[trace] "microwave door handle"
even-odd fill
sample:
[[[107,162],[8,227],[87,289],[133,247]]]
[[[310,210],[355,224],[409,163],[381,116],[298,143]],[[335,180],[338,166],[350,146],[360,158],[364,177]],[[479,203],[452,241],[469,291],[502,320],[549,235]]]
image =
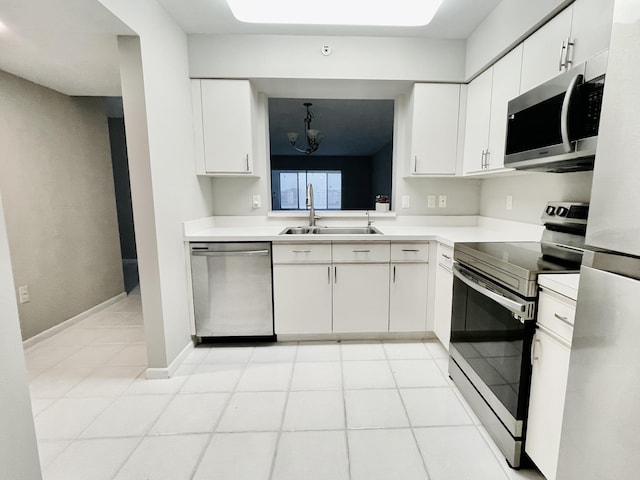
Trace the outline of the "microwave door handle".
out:
[[[526,304],[514,301],[499,294],[485,288],[475,282],[460,271],[458,266],[454,264],[453,269],[453,275],[464,283],[469,287],[494,301],[505,308],[514,313],[519,315],[525,312],[527,308]]]
[[[569,135],[569,110],[572,97],[576,89],[577,84],[583,80],[583,74],[577,74],[570,82],[564,97],[561,112],[561,136],[565,152],[568,153],[572,151]]]

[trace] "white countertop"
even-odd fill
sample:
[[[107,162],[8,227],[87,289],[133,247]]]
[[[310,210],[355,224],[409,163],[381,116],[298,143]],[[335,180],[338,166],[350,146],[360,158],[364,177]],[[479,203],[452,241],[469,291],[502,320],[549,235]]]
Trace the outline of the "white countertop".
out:
[[[253,223],[250,216],[243,219],[220,219],[218,216],[185,223],[185,241],[190,242],[217,241],[250,241],[297,242],[358,241],[437,241],[451,246],[458,242],[525,241],[539,241],[543,226],[519,223],[481,217],[465,217],[464,221],[471,225],[456,225],[461,219],[441,217],[439,221],[445,225],[411,225],[401,224],[393,219],[389,222],[377,221],[372,225],[380,231],[381,235],[315,235],[311,234],[291,235],[279,235],[288,226],[304,225],[305,222],[298,219],[281,220],[277,222],[266,221],[262,218],[256,218]],[[344,223],[332,223],[324,222],[319,226],[344,226]],[[414,223],[438,222],[421,218],[415,218]],[[367,222],[351,221],[349,225],[365,226]]]
[[[559,273],[555,274],[542,274],[538,276],[538,282],[540,286],[547,288],[556,292],[573,300],[577,300],[580,276],[578,273],[566,274]]]

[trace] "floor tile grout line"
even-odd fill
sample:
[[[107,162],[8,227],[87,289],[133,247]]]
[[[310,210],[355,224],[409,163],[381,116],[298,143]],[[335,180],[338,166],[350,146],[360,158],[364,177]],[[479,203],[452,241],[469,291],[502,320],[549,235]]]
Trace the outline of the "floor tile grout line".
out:
[[[273,477],[281,439],[282,437],[283,431],[291,388],[296,367],[298,353],[300,346],[300,342],[295,342],[295,351],[287,390],[279,429],[276,438],[275,446],[270,467],[268,479],[271,480]]]
[[[399,397],[407,419],[409,427],[409,430],[414,441],[414,444],[420,457],[424,470],[426,474],[426,480],[432,479],[432,477],[427,466],[426,461],[423,455],[418,442],[411,419],[409,415],[407,407],[401,394],[399,385],[395,375],[394,374],[387,352],[383,344],[383,348],[396,388],[396,392]],[[423,347],[426,349],[426,346]]]
[[[188,479],[193,480],[210,446],[217,431],[221,421],[236,391],[238,385],[252,358],[255,353],[255,346],[251,346],[252,350],[251,354],[245,359],[242,370],[228,396],[227,400],[221,411],[219,416],[215,423],[211,432],[209,440],[204,447],[195,463],[190,476]],[[209,347],[213,349],[217,347]],[[192,375],[194,371],[189,374]]]
[[[351,480],[352,476],[351,453],[350,449],[348,431],[349,431],[348,426],[346,401],[346,397],[345,380],[344,371],[343,344],[339,342],[339,349],[340,365],[342,393],[343,414],[344,426],[345,444],[347,459],[347,472],[349,480]]]

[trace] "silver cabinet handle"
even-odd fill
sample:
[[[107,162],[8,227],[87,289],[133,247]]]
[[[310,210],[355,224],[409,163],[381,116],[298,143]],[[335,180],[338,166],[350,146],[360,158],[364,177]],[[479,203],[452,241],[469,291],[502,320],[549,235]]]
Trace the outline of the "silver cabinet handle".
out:
[[[508,310],[518,315],[525,313],[527,310],[530,302],[524,303],[515,301],[500,294],[492,291],[482,286],[462,272],[459,269],[455,264],[453,268],[453,275],[469,287],[497,303]]]
[[[562,71],[563,68],[566,67],[566,63],[564,59],[565,58],[565,54],[567,49],[566,40],[563,40],[562,42],[559,61],[558,66],[559,71]]]
[[[396,281],[396,266],[393,266],[393,283],[397,282]]]
[[[567,324],[573,327],[573,326],[569,321],[567,316],[562,316],[557,313],[554,313],[554,317]]]
[[[334,266],[334,283],[338,284],[337,283],[337,268],[338,267]]]
[[[414,170],[413,168],[414,173],[417,173],[417,156],[418,155],[414,156]]]
[[[421,250],[417,249],[403,249],[400,251],[407,252],[418,252]]]
[[[486,151],[483,148],[481,155],[481,169],[483,169],[484,168],[485,160]]]
[[[246,169],[248,173],[250,171],[249,166],[249,156],[247,153],[245,157],[246,161]]]
[[[294,250],[291,252],[296,253],[311,253],[311,250]]]
[[[448,260],[452,259],[451,258],[451,256],[444,254],[442,254],[442,258],[443,257]]]
[[[541,343],[541,342],[535,335],[532,343],[531,354],[531,364],[533,367],[535,360],[539,360],[539,356],[536,353],[536,345]]]
[[[329,265],[327,268],[327,272],[328,284],[330,284],[331,280],[331,271],[330,273],[331,268]]]
[[[192,256],[208,256],[212,257],[233,256],[258,255],[268,255],[270,251],[266,249],[264,250],[258,250],[236,251],[219,252],[217,251],[192,251]]]
[[[488,169],[490,164],[490,152],[488,148],[485,153],[485,163],[484,168]]]
[[[367,249],[363,250],[352,250],[353,253],[369,253],[370,251],[370,249]]]
[[[564,147],[565,153],[568,153],[572,151],[569,135],[569,109],[572,98],[578,83],[582,82],[583,76],[582,74],[577,74],[572,79],[565,94],[562,105],[561,114],[561,135]]]

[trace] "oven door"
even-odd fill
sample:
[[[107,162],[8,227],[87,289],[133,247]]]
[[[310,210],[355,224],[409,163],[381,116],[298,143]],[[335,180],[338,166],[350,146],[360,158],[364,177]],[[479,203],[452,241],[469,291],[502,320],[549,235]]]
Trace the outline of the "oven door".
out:
[[[525,299],[493,283],[488,279],[456,262],[453,269],[454,277],[451,334],[451,357],[513,437],[521,437],[528,404],[531,370],[530,357],[531,343],[535,329],[535,299]]]

